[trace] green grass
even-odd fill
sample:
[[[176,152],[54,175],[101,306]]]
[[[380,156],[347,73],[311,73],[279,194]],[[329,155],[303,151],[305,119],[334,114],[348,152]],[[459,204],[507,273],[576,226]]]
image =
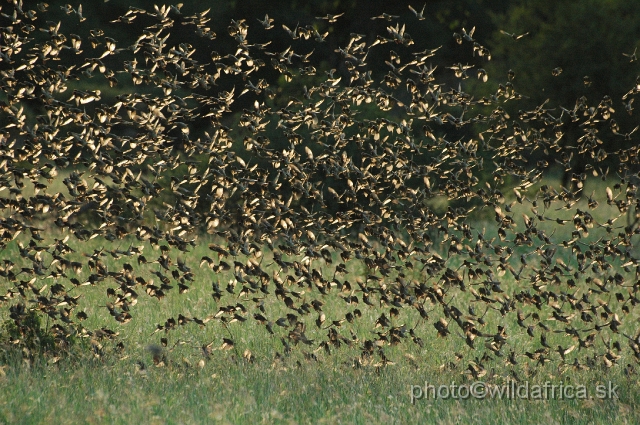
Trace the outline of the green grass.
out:
[[[619,400],[589,399],[585,400],[421,399],[412,404],[411,385],[471,383],[456,371],[441,370],[427,358],[419,359],[416,364],[402,359],[395,365],[382,368],[353,368],[328,359],[319,363],[302,361],[299,365],[291,360],[274,363],[265,357],[252,363],[235,362],[228,355],[214,356],[202,365],[188,365],[181,359],[170,359],[167,366],[154,367],[149,357],[143,370],[133,358],[92,361],[88,358],[79,363],[39,364],[29,367],[7,367],[0,382],[0,418],[3,422],[42,423],[313,423],[550,423],[637,423],[639,392],[636,379],[597,370],[568,373],[558,378],[551,369],[542,371],[531,381],[542,384],[546,381],[584,384],[593,392],[597,382],[613,381],[618,387]],[[500,376],[483,378],[488,382],[501,382]]]
[[[137,304],[131,307],[132,320],[124,325],[113,320],[105,306],[114,299],[107,296],[107,289],[118,289],[112,280],[75,288],[65,280],[60,280],[71,296],[81,296],[74,314],[82,310],[89,317],[81,324],[89,331],[106,326],[119,334],[114,340],[79,337],[67,353],[38,357],[30,363],[9,350],[0,366],[0,422],[57,423],[349,423],[639,423],[637,373],[625,374],[625,365],[638,365],[621,333],[603,332],[590,351],[573,350],[563,363],[552,349],[552,361],[540,367],[523,355],[541,347],[539,328],[532,339],[516,322],[514,311],[504,316],[495,308],[486,309],[483,333],[494,334],[503,325],[509,338],[499,357],[483,346],[488,338],[475,338],[476,350],[469,350],[456,324],[449,325],[452,332],[447,338],[438,338],[433,323],[443,316],[442,306],[426,302],[429,319],[423,320],[415,309],[405,305],[391,318],[391,305],[371,307],[364,304],[356,280],[375,273],[355,261],[347,263],[348,274],[336,276],[342,283],[349,282],[355,291],[333,287],[327,296],[320,296],[317,289],[287,283],[287,289],[298,292],[295,305],[322,299],[326,322],[318,329],[315,310],[304,316],[285,307],[273,294],[274,284],[269,285],[271,294],[263,298],[264,314],[272,322],[292,312],[307,324],[306,335],[314,343],[293,345],[288,353],[283,345],[290,330],[274,325],[274,336],[252,317],[258,310],[252,298],[263,297],[262,293],[239,296],[240,283],[231,295],[225,288],[235,278],[231,272],[215,273],[206,266],[197,267],[203,255],[219,260],[208,244],[222,241],[202,235],[190,253],[171,251],[172,270],[180,257],[195,273],[188,292],[181,294],[174,287],[162,300],[149,296],[137,285]],[[585,385],[592,394],[598,382],[619,385],[618,400],[421,399],[412,404],[411,389],[425,385],[469,385],[477,380],[501,386],[514,377],[531,385],[543,383]],[[149,262],[157,259],[162,251],[132,237],[111,243],[99,237],[83,243],[71,236],[68,242],[77,252],[68,257],[86,264],[79,274],[67,269],[68,276],[83,281],[90,275],[84,254],[102,250],[101,260],[109,271],[121,271],[126,263],[134,265],[136,276],[159,281],[152,271],[163,271],[158,264],[138,266],[136,257],[122,254],[130,245],[139,246]],[[450,302],[466,314],[472,298],[471,289],[480,290],[482,280],[470,281],[459,258],[452,256],[445,265],[465,275],[466,290],[448,286],[420,271],[421,265],[404,271],[406,280],[442,286]],[[403,324],[424,341],[421,348],[408,335],[397,345],[383,344],[386,362],[377,350],[369,357],[363,355],[364,342],[376,340],[390,328],[373,326],[383,312],[397,328]],[[551,308],[545,303],[540,310],[519,304],[525,314],[537,312],[551,330],[547,335],[550,347],[577,345],[562,332],[564,324],[551,320]],[[532,287],[527,278],[517,282],[509,272],[500,277],[504,300]],[[245,322],[233,321],[225,325],[215,316],[222,307],[241,303],[246,307]],[[571,239],[572,221],[560,227],[553,220],[538,225],[557,242]],[[638,330],[638,309],[623,314],[615,301],[610,305],[623,321],[620,331],[632,336]],[[192,322],[168,332],[155,328],[178,315],[210,319],[203,328]],[[471,221],[474,236],[486,230],[486,239],[497,237],[491,229],[495,227],[492,211]],[[330,322],[343,320],[337,330],[344,339],[340,347],[332,346],[330,355],[319,344],[326,339]],[[3,249],[3,257],[15,262],[15,271],[32,263],[20,257],[16,240]],[[607,346],[616,343],[623,347],[618,363],[608,369],[601,360]],[[524,226],[522,214],[532,215],[530,202],[511,206],[517,232]],[[600,224],[617,212],[604,202],[592,214]],[[261,267],[270,275],[278,269],[273,263],[273,253],[265,249]],[[581,278],[570,292],[579,297],[593,289]],[[596,226],[582,242],[596,241],[607,232],[605,228]],[[310,263],[330,280],[332,274],[320,259]],[[219,302],[211,296],[211,283],[218,282],[223,295]],[[54,278],[40,277],[34,282],[37,288],[54,285]],[[571,219],[555,208],[541,213],[552,218]],[[568,288],[550,283],[546,288],[564,297]],[[607,183],[597,183],[584,191],[603,194]],[[591,299],[611,300],[618,288],[609,293],[591,294]],[[481,377],[473,378],[468,369],[470,364],[481,364]],[[573,267],[570,251],[558,250],[558,256]],[[56,228],[47,228],[46,239],[63,238]],[[431,247],[446,259],[447,242]],[[351,323],[343,319],[358,308],[362,316]],[[0,283],[0,295],[12,286],[4,278]],[[53,324],[46,316],[40,318],[45,332]],[[343,298],[354,294],[360,303],[348,304]],[[8,320],[8,308],[0,310],[0,323]],[[518,363],[510,364],[506,358],[513,350]],[[527,257],[531,267],[539,264],[538,256]],[[234,348],[224,347],[223,338],[233,339]],[[17,240],[27,245],[30,236],[21,234]],[[223,260],[247,262],[246,255]],[[584,369],[579,371],[571,365],[577,359]],[[284,257],[285,261],[301,261],[301,257]],[[583,200],[573,208],[588,209]],[[342,261],[334,252],[334,265]],[[45,252],[43,260],[47,263],[52,259]],[[526,193],[533,198],[536,186]],[[391,285],[396,274],[385,280]],[[478,305],[480,316],[486,307]]]

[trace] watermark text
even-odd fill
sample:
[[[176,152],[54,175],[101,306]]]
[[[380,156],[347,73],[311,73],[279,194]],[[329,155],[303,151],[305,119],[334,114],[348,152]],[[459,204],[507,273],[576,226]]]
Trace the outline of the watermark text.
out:
[[[585,385],[545,382],[541,384],[531,384],[527,382],[518,382],[512,381],[502,384],[492,384],[481,381],[477,381],[467,384],[458,384],[454,383],[438,385],[432,384],[425,381],[424,385],[410,385],[410,397],[412,405],[421,400],[454,399],[517,399],[548,400],[555,399],[559,400],[586,399],[618,399],[618,386],[610,382],[598,384],[591,388]]]

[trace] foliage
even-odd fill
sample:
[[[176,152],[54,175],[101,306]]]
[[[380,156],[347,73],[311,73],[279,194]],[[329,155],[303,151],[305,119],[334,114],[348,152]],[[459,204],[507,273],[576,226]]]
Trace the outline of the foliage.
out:
[[[640,43],[640,10],[632,3],[624,1],[589,1],[585,2],[563,1],[543,1],[516,2],[504,14],[494,14],[494,25],[504,32],[496,30],[489,44],[497,60],[488,67],[489,73],[498,77],[502,84],[509,83],[529,98],[529,107],[543,106],[550,119],[558,119],[571,114],[573,123],[564,127],[560,144],[568,150],[574,150],[577,162],[569,171],[564,180],[565,187],[570,185],[571,172],[583,173],[586,164],[592,161],[595,152],[590,149],[591,143],[580,143],[596,129],[600,144],[623,149],[630,147],[635,143],[623,135],[633,131],[638,119],[632,115],[633,98],[638,82],[638,63],[636,51]],[[613,120],[601,119],[586,127],[580,123],[580,116],[603,110],[621,111]],[[522,105],[504,105],[511,114],[517,114]],[[516,41],[504,33],[524,36]],[[615,165],[613,161],[606,161],[602,167]],[[514,78],[506,76],[511,71]]]
[[[55,353],[56,343],[56,339],[53,334],[48,333],[47,329],[43,328],[39,315],[34,310],[26,311],[23,304],[18,303],[10,307],[10,320],[5,321],[0,329],[0,352],[3,362],[7,362],[7,357],[17,354],[32,360],[33,358],[50,354]],[[63,342],[58,340],[59,343]]]

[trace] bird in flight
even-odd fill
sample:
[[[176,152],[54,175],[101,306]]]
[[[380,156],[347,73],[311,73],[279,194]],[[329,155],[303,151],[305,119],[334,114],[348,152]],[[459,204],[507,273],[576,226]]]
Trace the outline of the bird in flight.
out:
[[[371,20],[382,19],[389,21],[393,20],[391,19],[396,19],[400,17],[396,15],[392,15],[385,13],[381,13],[383,14],[373,17],[370,18]]]
[[[336,15],[327,14],[326,16],[322,17],[316,17],[316,19],[323,19],[328,21],[328,23],[333,23],[337,22],[337,18],[338,18],[344,15],[344,12]]]
[[[272,23],[273,23],[274,19],[270,18],[269,18],[268,14],[266,14],[264,20],[256,19],[263,25],[264,29],[270,29],[274,27]]]
[[[424,15],[424,11],[426,6],[426,2],[425,4],[420,12],[417,12],[410,4],[408,7],[414,14],[417,18],[419,20],[423,20],[425,19]]]
[[[514,33],[509,33],[503,30],[500,30],[501,33],[506,35],[517,41],[518,40],[530,34],[530,32],[528,32],[518,35]]]

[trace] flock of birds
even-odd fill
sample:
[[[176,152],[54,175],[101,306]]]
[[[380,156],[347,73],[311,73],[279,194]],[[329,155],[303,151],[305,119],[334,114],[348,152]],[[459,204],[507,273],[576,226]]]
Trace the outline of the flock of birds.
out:
[[[313,47],[330,36],[316,25],[339,22],[341,15],[328,15],[309,25],[286,25],[270,19],[234,20],[219,35],[207,26],[209,10],[188,16],[179,5],[143,10],[132,6],[107,29],[86,29],[81,7],[64,7],[79,35],[66,32],[60,22],[47,21],[48,4],[29,11],[20,0],[0,9],[0,108],[0,225],[2,306],[19,329],[34,309],[52,321],[50,331],[61,344],[77,331],[92,339],[97,354],[101,339],[117,336],[111,328],[84,329],[85,312],[77,309],[83,285],[104,287],[107,297],[106,308],[117,323],[131,322],[139,296],[163,298],[170,292],[184,293],[196,285],[209,285],[217,309],[206,317],[178,316],[156,326],[161,334],[191,322],[204,326],[255,321],[265,328],[265,337],[282,339],[281,358],[298,349],[310,360],[348,346],[360,349],[355,365],[390,365],[386,347],[403,343],[428,348],[427,337],[458,339],[469,347],[467,373],[482,377],[491,358],[509,364],[554,362],[569,368],[610,367],[623,360],[631,372],[640,358],[638,318],[637,198],[638,147],[620,149],[602,144],[598,134],[607,131],[632,141],[636,130],[620,129],[614,118],[616,100],[606,97],[595,104],[583,97],[558,111],[543,104],[511,117],[503,105],[522,100],[509,75],[491,95],[478,98],[462,89],[487,81],[487,71],[467,63],[438,68],[429,62],[439,49],[411,51],[414,40],[395,16],[384,14],[370,19],[389,21],[386,32],[373,39],[357,33],[337,51],[344,67],[318,72]],[[209,62],[197,61],[191,44],[172,42],[190,30],[214,44],[217,37],[233,37],[238,49],[224,56],[212,50]],[[583,173],[573,173],[570,187],[552,187],[541,180],[552,167],[570,170],[579,156],[589,162]],[[286,31],[297,46],[278,51],[267,44],[250,44],[250,31]],[[474,39],[474,30],[462,30],[453,37],[480,64],[492,59],[489,49]],[[277,85],[260,77],[275,71],[287,84],[301,78],[315,82],[284,100]],[[388,55],[386,76],[372,75],[366,57],[374,48]],[[131,46],[117,42],[118,26],[148,22]],[[194,265],[183,261],[207,232],[210,252]],[[238,349],[239,342],[227,335],[201,348],[207,357],[215,349]],[[583,133],[574,148],[567,147],[562,135],[568,123],[577,123]],[[607,180],[605,193],[585,193],[584,186],[593,175]],[[640,79],[622,99],[631,115],[634,96],[640,93]],[[341,318],[326,306],[329,299],[343,303],[348,312]],[[251,96],[253,106],[234,112],[233,102]],[[217,87],[234,76],[243,86],[224,91]],[[124,261],[121,270],[108,269],[107,256]],[[453,141],[446,134],[466,129],[473,134]],[[511,342],[514,335],[532,341],[526,349]],[[104,248],[82,251],[89,240]],[[207,123],[206,131],[195,135],[196,123]],[[410,8],[418,20],[425,19],[422,11]],[[20,256],[6,256],[14,246]],[[194,276],[206,272],[206,283]]]

